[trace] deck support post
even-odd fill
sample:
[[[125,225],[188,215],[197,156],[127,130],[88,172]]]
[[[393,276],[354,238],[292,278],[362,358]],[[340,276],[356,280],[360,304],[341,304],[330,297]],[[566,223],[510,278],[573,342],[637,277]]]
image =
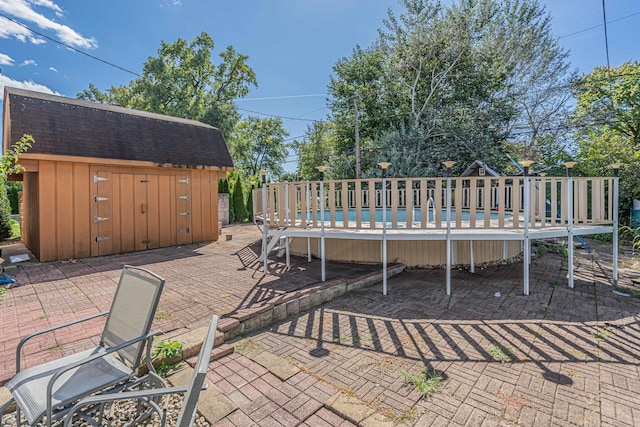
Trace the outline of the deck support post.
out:
[[[573,241],[574,203],[573,168],[577,162],[566,162],[564,164],[567,170],[567,178],[568,176],[567,185],[567,229],[568,235],[567,239],[568,247],[568,288],[574,288],[574,248]]]
[[[382,169],[382,239],[382,246],[381,250],[382,254],[382,262],[383,270],[382,274],[383,278],[383,295],[388,295],[387,280],[387,251],[386,228],[386,210],[387,204],[386,199],[387,169],[391,164],[387,162],[382,162],[378,164]],[[375,217],[373,220],[375,221]]]
[[[305,185],[306,193],[306,217],[304,227],[307,228],[312,221],[311,217],[310,206],[310,197],[311,189],[310,184],[308,181]],[[311,243],[309,236],[307,239],[307,243],[308,263],[312,262]]]
[[[320,248],[321,264],[321,280],[322,282],[326,281],[326,271],[325,248],[324,209],[325,202],[324,197],[324,173],[327,167],[323,166],[318,166],[317,169],[320,174],[320,204],[321,226]]]
[[[290,215],[289,204],[289,185],[287,182],[285,185],[285,213],[286,211],[285,220],[285,224],[287,227],[292,225],[290,221],[296,221],[291,219]],[[291,267],[290,258],[290,238],[286,237],[285,243],[286,253],[286,267],[289,268]]]
[[[474,253],[473,242],[473,241],[471,240],[469,241],[470,249],[470,271],[471,273],[475,273]]]
[[[262,177],[262,202],[263,208],[263,239],[262,243],[263,265],[263,271],[264,275],[268,274],[268,256],[267,252],[268,242],[268,233],[267,210],[267,199],[266,176],[267,170],[261,170],[260,173]]]
[[[450,228],[451,217],[452,181],[451,176],[452,168],[455,163],[456,162],[448,161],[443,163],[446,168],[447,173],[446,210],[447,221],[446,240],[446,293],[449,297],[451,294],[451,262],[452,258],[451,237],[451,232]]]
[[[530,220],[531,198],[530,191],[531,193],[531,180],[529,174],[529,168],[532,162],[530,161],[521,161],[520,163],[523,167],[523,173],[524,179],[523,183],[524,187],[523,197],[524,201],[523,206],[524,212],[524,232],[523,237],[524,241],[523,258],[523,291],[524,295],[530,295],[530,278],[531,246],[531,241],[529,233]]]
[[[613,251],[613,279],[614,287],[617,287],[619,278],[618,266],[619,234],[618,230],[619,224],[619,169],[621,165],[620,163],[615,163],[611,165],[614,173],[613,188],[613,206],[612,211],[613,219]]]

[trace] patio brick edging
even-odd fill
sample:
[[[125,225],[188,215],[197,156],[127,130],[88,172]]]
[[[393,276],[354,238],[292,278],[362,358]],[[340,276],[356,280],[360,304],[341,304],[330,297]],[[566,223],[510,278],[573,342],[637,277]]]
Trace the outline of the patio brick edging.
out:
[[[364,288],[382,280],[382,272],[373,272],[348,280],[341,279],[329,281],[298,291],[285,294],[272,299],[261,306],[240,310],[232,314],[219,318],[214,349],[219,347],[227,341],[242,334],[246,334],[270,325],[286,318],[322,304],[352,291]],[[206,327],[201,327],[174,338],[183,343],[181,359],[185,360],[198,354]],[[405,265],[395,265],[388,268],[387,278],[394,276],[405,270]],[[233,351],[232,347],[223,347],[218,352],[217,357],[221,357]]]

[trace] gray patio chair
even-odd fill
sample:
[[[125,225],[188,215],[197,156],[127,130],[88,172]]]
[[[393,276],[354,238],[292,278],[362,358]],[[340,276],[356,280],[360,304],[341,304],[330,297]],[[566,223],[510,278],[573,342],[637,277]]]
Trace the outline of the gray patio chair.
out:
[[[104,413],[114,408],[115,403],[126,401],[137,403],[137,409],[134,419],[128,421],[124,426],[130,426],[141,422],[156,413],[159,418],[161,427],[165,427],[167,420],[167,401],[162,407],[155,397],[167,397],[174,394],[184,394],[184,398],[175,427],[189,427],[193,426],[197,411],[197,402],[204,383],[216,334],[218,316],[214,315],[211,320],[189,385],[185,387],[165,387],[149,389],[125,391],[118,393],[101,394],[88,397],[82,400],[72,407],[65,419],[65,427],[70,427],[76,421],[86,422],[95,426],[103,426]],[[84,409],[94,408],[93,416]],[[111,408],[105,409],[110,404]]]
[[[0,408],[0,417],[12,403],[16,403],[16,418],[20,426],[22,413],[29,425],[34,425],[45,418],[47,426],[51,426],[52,420],[62,417],[71,405],[86,396],[106,390],[114,392],[120,390],[130,382],[138,380],[136,377],[145,346],[147,350],[147,364],[152,371],[150,352],[151,341],[159,332],[149,332],[165,282],[163,278],[146,269],[125,265],[111,307],[109,311],[35,332],[22,339],[18,345],[16,353],[16,375],[5,385],[12,395],[11,399]],[[21,352],[24,344],[32,338],[102,316],[107,316],[100,342],[97,347],[36,366],[21,370]]]

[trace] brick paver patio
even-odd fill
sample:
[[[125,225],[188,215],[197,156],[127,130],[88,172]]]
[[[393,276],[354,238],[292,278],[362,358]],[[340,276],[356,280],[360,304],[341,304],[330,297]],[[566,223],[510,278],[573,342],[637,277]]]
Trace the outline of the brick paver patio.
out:
[[[444,294],[444,270],[412,270],[389,279],[389,296],[381,296],[379,284],[354,292],[288,318],[259,331],[232,341],[236,352],[211,363],[208,378],[238,408],[214,424],[222,426],[451,425],[616,425],[640,426],[640,299],[616,295],[610,283],[610,248],[590,241],[596,248],[596,257],[577,251],[575,289],[566,288],[566,258],[549,252],[534,258],[531,268],[531,296],[522,295],[522,263],[477,269],[475,275],[461,269],[452,273],[453,293],[449,298]],[[34,329],[107,308],[123,262],[149,267],[169,279],[154,326],[177,333],[200,325],[212,313],[228,313],[318,281],[318,263],[296,258],[292,270],[284,271],[281,260],[271,261],[277,274],[263,278],[259,266],[251,265],[250,246],[259,236],[254,227],[233,227],[233,240],[73,262],[24,267],[16,277],[24,285],[11,290],[0,304],[3,376],[12,375],[16,337]],[[433,396],[425,399],[406,381],[403,372],[416,374],[433,369],[443,380]],[[630,286],[640,275],[628,253],[622,256],[621,283]],[[361,275],[377,266],[328,266],[329,277]],[[293,370],[284,376],[264,363],[266,356]],[[91,328],[74,332],[89,341],[97,330]],[[54,352],[68,352],[68,345],[61,345]],[[47,351],[38,353],[41,359],[53,356]],[[54,340],[37,345],[60,345]],[[74,340],[72,346],[82,346],[82,340]]]

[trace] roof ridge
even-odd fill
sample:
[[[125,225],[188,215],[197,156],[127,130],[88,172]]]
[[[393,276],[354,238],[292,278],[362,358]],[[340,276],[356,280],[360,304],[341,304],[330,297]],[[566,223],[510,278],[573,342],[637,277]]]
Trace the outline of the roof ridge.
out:
[[[36,91],[6,86],[5,91],[10,94],[66,104],[87,108],[93,108],[112,112],[138,116],[154,119],[210,128],[219,129],[208,124],[195,120],[149,112],[110,104],[106,104],[78,99]]]

